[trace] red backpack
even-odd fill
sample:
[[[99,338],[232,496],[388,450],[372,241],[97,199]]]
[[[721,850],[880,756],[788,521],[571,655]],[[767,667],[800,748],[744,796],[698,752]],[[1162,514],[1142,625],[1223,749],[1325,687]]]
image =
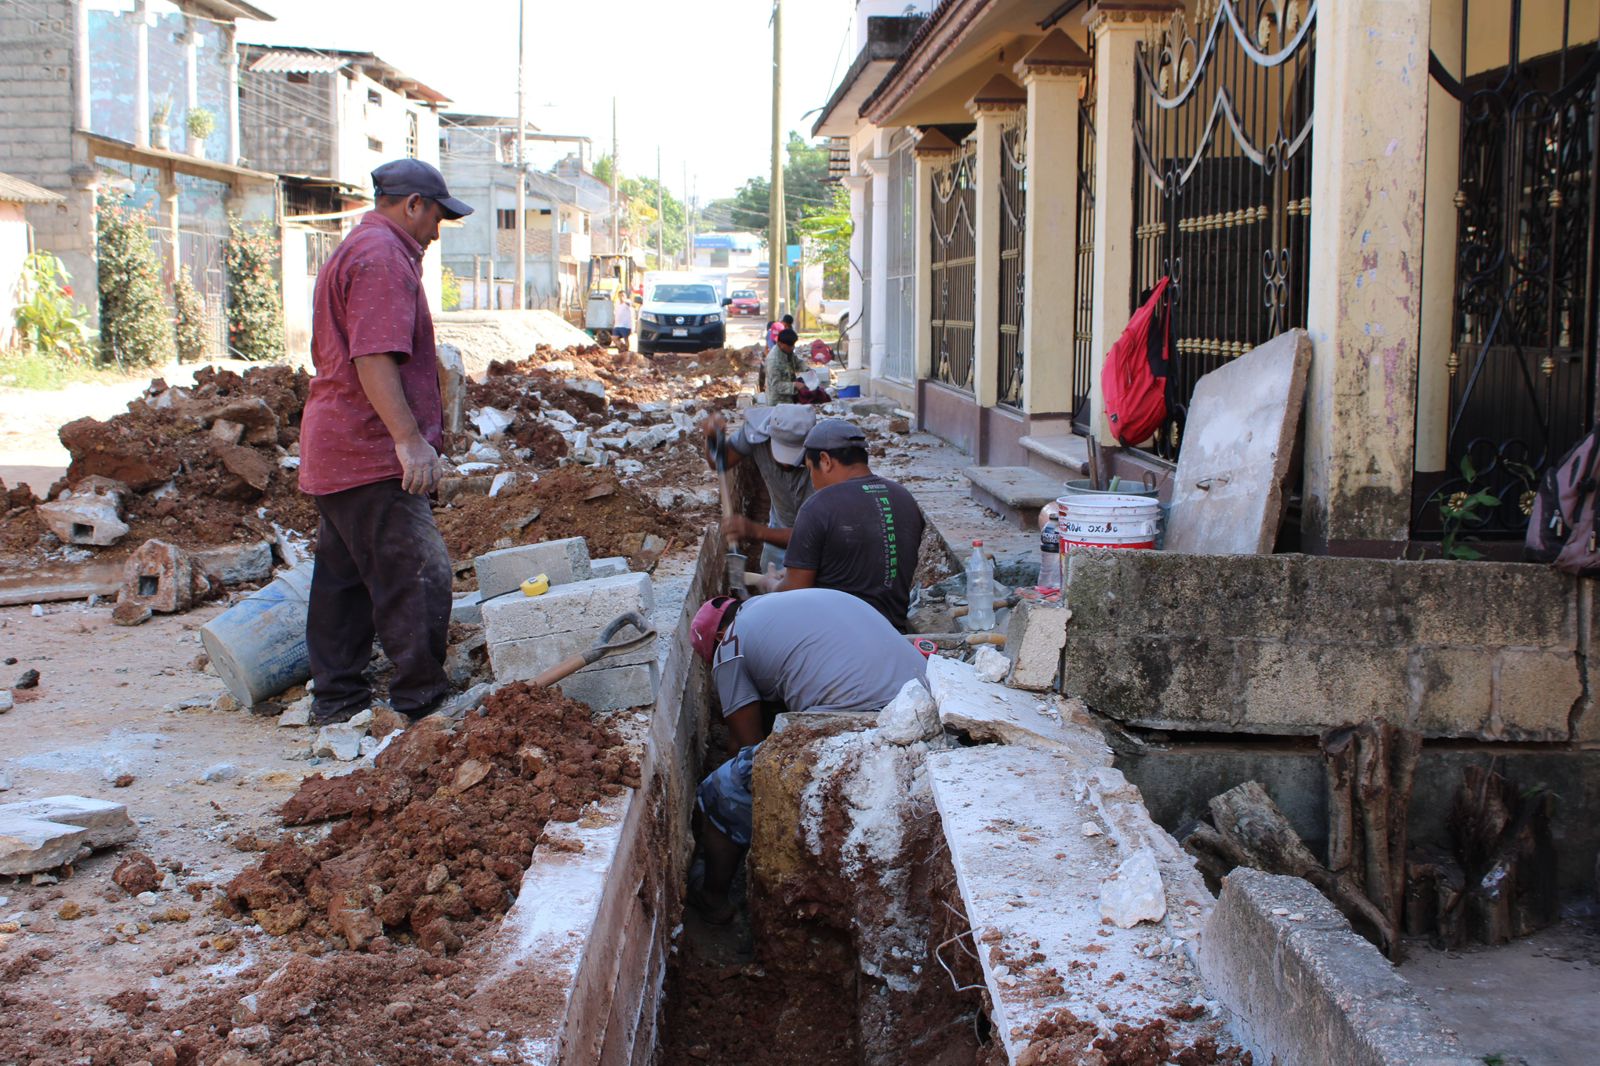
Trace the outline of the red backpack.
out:
[[[1167,295],[1170,279],[1163,276],[1107,354],[1102,373],[1102,390],[1104,407],[1111,435],[1124,445],[1133,446],[1142,443],[1154,434],[1166,417],[1168,409],[1166,395],[1170,356],[1170,319]]]

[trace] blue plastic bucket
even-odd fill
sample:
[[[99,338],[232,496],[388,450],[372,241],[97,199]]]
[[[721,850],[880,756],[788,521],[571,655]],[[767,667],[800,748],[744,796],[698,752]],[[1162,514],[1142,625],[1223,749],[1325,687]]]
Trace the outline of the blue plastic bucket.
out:
[[[283,573],[259,590],[210,621],[200,630],[203,644],[215,670],[233,696],[245,707],[250,707],[310,678],[310,665],[305,639],[309,594],[315,561],[308,561]]]

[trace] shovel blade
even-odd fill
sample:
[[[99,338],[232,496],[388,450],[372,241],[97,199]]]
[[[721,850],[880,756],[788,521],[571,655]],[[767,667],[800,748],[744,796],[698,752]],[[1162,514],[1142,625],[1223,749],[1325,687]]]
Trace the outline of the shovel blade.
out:
[[[729,551],[726,557],[726,566],[727,578],[731,594],[742,599],[747,592],[744,577],[746,570],[746,556],[741,553]]]

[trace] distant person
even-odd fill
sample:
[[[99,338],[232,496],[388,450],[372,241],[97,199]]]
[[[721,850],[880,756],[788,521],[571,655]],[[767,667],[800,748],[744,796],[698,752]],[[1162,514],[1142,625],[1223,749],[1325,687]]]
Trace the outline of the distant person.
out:
[[[763,543],[762,571],[770,564],[781,568],[784,564],[783,546],[772,535],[772,530],[792,528],[800,507],[815,492],[804,464],[804,439],[817,421],[814,409],[797,405],[755,406],[745,411],[743,423],[725,437],[724,462],[730,468],[747,459],[754,462],[766,488],[771,505],[766,526],[738,514],[723,521],[723,533]],[[716,469],[715,434],[726,426],[720,415],[713,414],[703,423],[708,463]]]
[[[773,346],[769,349],[765,364],[766,399],[770,406],[796,402],[797,380],[802,368],[795,352],[797,336],[792,329],[785,329],[779,333]]]
[[[778,337],[785,329],[793,331],[794,319],[792,315],[787,314],[777,321],[769,321],[767,328],[767,342],[769,348],[777,343]]]
[[[314,499],[320,518],[305,636],[314,683],[313,722],[322,725],[346,720],[372,704],[367,676],[375,633],[395,668],[389,688],[393,709],[415,720],[439,708],[451,689],[444,667],[453,587],[449,556],[427,500],[441,476],[442,409],[433,323],[422,279],[422,260],[442,221],[471,215],[473,208],[450,196],[440,171],[423,161],[405,159],[385,163],[372,172],[376,205],[343,240],[318,275],[314,291],[312,354],[315,368],[300,430],[299,487]]]
[[[614,314],[614,326],[612,330],[612,337],[617,348],[622,351],[629,350],[628,339],[632,331],[633,321],[633,306],[625,294],[617,305]]]

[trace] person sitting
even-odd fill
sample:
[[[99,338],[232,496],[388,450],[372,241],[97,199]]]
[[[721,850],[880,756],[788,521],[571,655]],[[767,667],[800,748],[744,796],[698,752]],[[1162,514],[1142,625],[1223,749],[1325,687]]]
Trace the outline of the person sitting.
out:
[[[797,383],[801,368],[795,349],[797,335],[792,329],[787,328],[778,334],[774,346],[769,349],[765,365],[766,398],[769,405],[774,406],[796,402]]]
[[[863,601],[838,590],[814,588],[756,597],[742,603],[726,596],[711,598],[700,607],[691,623],[691,645],[700,658],[710,664],[727,734],[728,760],[704,778],[697,789],[694,831],[705,861],[703,882],[691,891],[691,901],[710,923],[725,924],[734,916],[728,890],[752,834],[752,771],[755,754],[781,711],[820,713],[876,712],[893,700],[908,680],[926,680],[927,662],[918,650]]]

